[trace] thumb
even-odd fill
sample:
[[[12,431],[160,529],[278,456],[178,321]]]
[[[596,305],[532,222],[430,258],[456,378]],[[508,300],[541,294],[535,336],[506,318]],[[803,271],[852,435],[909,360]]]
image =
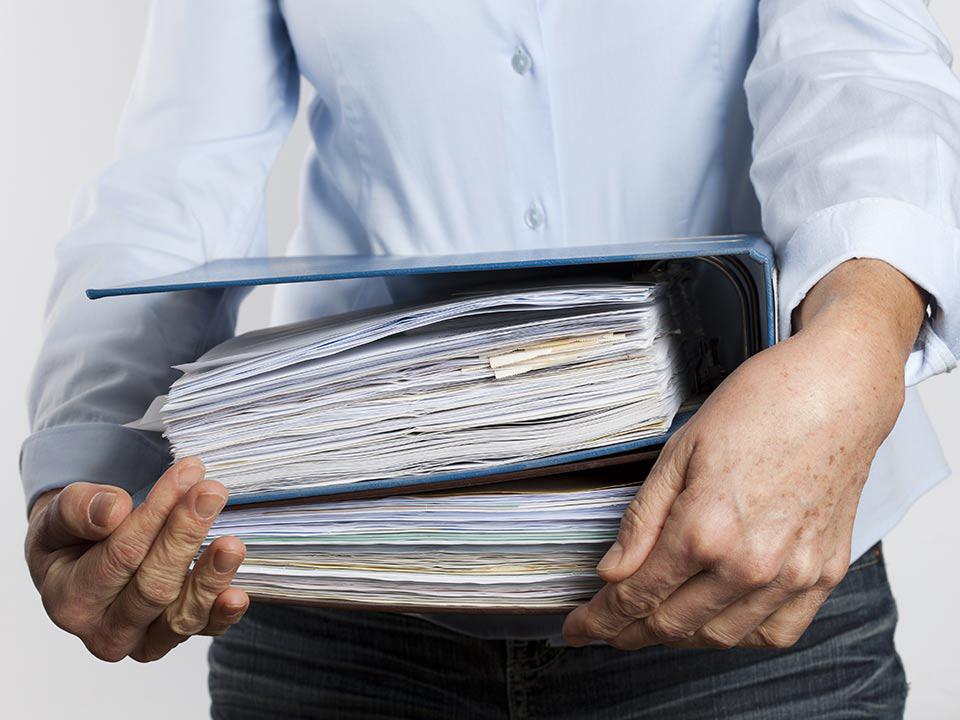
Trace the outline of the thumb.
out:
[[[600,561],[597,567],[598,574],[605,582],[612,583],[620,582],[633,575],[645,561],[655,544],[675,502],[685,486],[686,472],[692,452],[691,443],[684,439],[686,435],[679,431],[667,442],[650,472],[625,511],[621,521],[617,539]]]
[[[37,534],[38,541],[49,551],[72,545],[103,540],[108,537],[130,512],[132,508],[132,502],[128,493],[115,486],[78,482],[70,485],[59,492],[43,511]]]

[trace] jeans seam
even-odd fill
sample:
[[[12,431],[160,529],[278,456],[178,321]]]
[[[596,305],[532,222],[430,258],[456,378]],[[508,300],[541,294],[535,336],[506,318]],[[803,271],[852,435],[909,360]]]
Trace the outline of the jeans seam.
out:
[[[528,669],[528,644],[523,641],[508,641],[506,643],[506,669],[507,707],[510,720],[525,720],[528,716],[529,685],[526,674]]]

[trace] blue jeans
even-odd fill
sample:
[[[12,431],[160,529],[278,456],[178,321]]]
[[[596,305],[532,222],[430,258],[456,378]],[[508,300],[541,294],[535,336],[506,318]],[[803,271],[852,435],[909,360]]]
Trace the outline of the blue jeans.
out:
[[[772,720],[862,718],[877,720],[902,717],[906,692],[904,672],[893,641],[897,615],[879,545],[854,562],[846,578],[826,602],[802,639],[790,650],[677,650],[658,647],[630,653],[599,645],[578,649],[552,646],[543,641],[481,639],[463,635],[408,615],[299,609],[255,604],[241,623],[213,644],[209,658],[212,717],[233,719],[312,718],[651,718]]]

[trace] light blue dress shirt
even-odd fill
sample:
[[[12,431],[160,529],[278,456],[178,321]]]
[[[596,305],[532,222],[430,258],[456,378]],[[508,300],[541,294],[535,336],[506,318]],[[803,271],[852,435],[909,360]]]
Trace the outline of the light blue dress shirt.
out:
[[[120,130],[116,160],[83,191],[71,230],[57,247],[58,263],[43,346],[28,399],[33,432],[22,447],[21,471],[27,497],[78,480],[113,483],[132,491],[159,476],[169,457],[157,437],[124,429],[176,377],[170,366],[192,359],[231,333],[241,294],[209,291],[85,301],[82,289],[172,273],[215,258],[267,254],[264,193],[269,171],[296,114],[301,73],[316,90],[307,114],[313,145],[304,165],[300,224],[288,250],[294,254],[440,253],[586,244],[763,230],[779,254],[782,333],[789,334],[791,313],[817,279],[849,257],[883,258],[928,293],[931,311],[907,365],[908,385],[955,366],[960,346],[960,84],[950,70],[950,52],[922,0],[456,0],[370,0],[162,0],[152,10],[144,53]],[[858,513],[852,554],[856,557],[891,528],[915,499],[949,473],[915,391],[909,390],[901,418],[876,458]],[[277,292],[276,321],[288,321],[380,302],[384,291],[378,282],[289,285]],[[483,632],[524,632],[502,619],[471,625]]]

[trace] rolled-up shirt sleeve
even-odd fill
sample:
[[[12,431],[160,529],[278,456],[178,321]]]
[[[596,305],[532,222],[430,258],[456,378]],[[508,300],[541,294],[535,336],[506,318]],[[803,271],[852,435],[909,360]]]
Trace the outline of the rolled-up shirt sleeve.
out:
[[[57,269],[47,308],[44,338],[27,397],[32,432],[21,451],[21,474],[28,505],[42,492],[80,480],[118,485],[132,492],[158,477],[170,459],[161,436],[122,427],[141,415],[155,396],[166,391],[175,374],[171,366],[191,359],[232,333],[240,296],[236,291],[199,291],[87,301],[84,288],[124,283],[181,270],[214,258],[266,254],[264,195],[270,168],[291,126],[298,104],[299,72],[276,0],[161,0],[152,7],[144,52],[121,124],[115,161],[82,192],[75,206],[71,229],[56,248]]]
[[[840,263],[855,257],[883,260],[912,280],[929,298],[928,316],[906,365],[907,385],[955,367],[960,348],[960,82],[950,69],[952,53],[922,0],[760,0],[758,48],[745,85],[755,135],[751,176],[761,204],[763,228],[776,249],[780,271],[780,317],[782,337],[791,334],[791,314],[816,282]]]

